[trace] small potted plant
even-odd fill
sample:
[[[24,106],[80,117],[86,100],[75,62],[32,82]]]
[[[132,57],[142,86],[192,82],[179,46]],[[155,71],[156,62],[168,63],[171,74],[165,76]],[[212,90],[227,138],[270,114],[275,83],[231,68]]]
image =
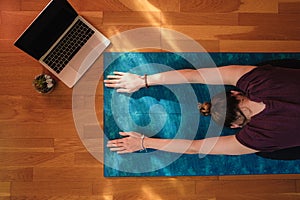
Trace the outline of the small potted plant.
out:
[[[54,89],[56,82],[50,75],[46,74],[41,74],[37,76],[36,76],[33,82],[33,84],[35,88],[39,93],[43,93],[44,94],[49,93]]]

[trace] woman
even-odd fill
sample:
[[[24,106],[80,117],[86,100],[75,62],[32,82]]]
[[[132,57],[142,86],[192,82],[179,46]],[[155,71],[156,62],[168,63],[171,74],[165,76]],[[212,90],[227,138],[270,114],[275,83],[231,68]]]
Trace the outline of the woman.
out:
[[[300,70],[294,69],[288,69],[270,66],[239,66],[232,65],[217,68],[223,80],[215,77],[215,68],[206,68],[195,70],[181,70],[165,72],[147,76],[139,76],[135,74],[116,72],[112,75],[108,76],[104,84],[108,87],[117,88],[117,92],[125,92],[129,93],[134,92],[143,87],[166,84],[178,84],[187,82],[194,83],[234,85],[244,92],[232,91],[226,95],[226,99],[221,99],[217,96],[213,98],[211,103],[205,103],[200,105],[200,112],[205,115],[211,114],[213,119],[218,123],[220,110],[227,105],[225,125],[234,128],[243,128],[235,135],[218,137],[192,141],[188,140],[172,140],[172,145],[168,145],[171,141],[167,139],[148,138],[139,133],[133,132],[121,132],[120,134],[127,137],[120,139],[109,141],[107,145],[113,151],[120,153],[128,153],[148,148],[180,153],[220,154],[227,155],[237,155],[261,152],[272,152],[284,149],[294,148],[300,145]],[[211,143],[215,145],[210,149],[203,148],[204,143],[208,144]],[[181,79],[182,75],[185,79]]]

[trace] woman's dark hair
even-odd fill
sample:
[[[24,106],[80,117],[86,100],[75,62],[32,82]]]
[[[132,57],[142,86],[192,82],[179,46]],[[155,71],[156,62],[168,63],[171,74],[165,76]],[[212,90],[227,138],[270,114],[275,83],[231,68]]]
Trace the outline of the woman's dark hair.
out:
[[[237,120],[238,116],[237,113],[241,111],[240,110],[238,106],[239,102],[239,100],[229,92],[224,93],[220,93],[216,95],[212,98],[211,103],[207,102],[201,103],[198,107],[201,114],[205,116],[211,115],[213,120],[218,124],[222,126],[230,127],[233,122]]]

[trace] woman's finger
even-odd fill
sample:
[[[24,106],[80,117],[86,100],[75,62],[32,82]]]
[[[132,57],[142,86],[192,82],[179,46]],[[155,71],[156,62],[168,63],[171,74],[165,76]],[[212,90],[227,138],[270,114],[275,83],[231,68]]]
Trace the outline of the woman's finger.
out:
[[[112,72],[117,75],[122,75],[120,76],[127,74],[123,72],[114,71],[116,72]]]
[[[108,75],[107,78],[110,79],[119,79],[123,76],[117,75]]]
[[[118,147],[116,148],[110,148],[110,151],[117,151],[117,152],[121,151],[125,151],[125,148],[123,147]]]
[[[123,144],[123,140],[121,139],[114,139],[116,140],[111,140],[106,143],[109,144],[114,144],[118,145]]]
[[[114,147],[118,147],[118,144],[112,143],[107,143],[107,147],[111,148]]]
[[[105,86],[111,88],[120,88],[121,87],[119,83],[115,83],[111,84],[110,83],[106,83]]]
[[[106,79],[108,80],[104,80],[104,83],[112,84],[116,83],[120,83],[120,80],[118,79]]]
[[[119,132],[120,135],[125,136],[129,136],[129,132]]]

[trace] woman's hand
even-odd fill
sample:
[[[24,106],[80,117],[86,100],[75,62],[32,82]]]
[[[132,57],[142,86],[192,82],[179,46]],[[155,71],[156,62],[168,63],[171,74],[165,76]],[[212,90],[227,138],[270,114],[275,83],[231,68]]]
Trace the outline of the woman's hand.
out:
[[[129,153],[130,153],[144,149],[143,142],[143,137],[145,137],[145,136],[139,133],[135,132],[119,132],[119,134],[123,136],[128,136],[120,139],[118,139],[112,140],[107,142],[107,147],[109,147],[111,151],[115,151],[120,154]]]
[[[140,76],[135,74],[120,72],[114,72],[114,75],[108,75],[107,78],[109,79],[105,80],[104,79],[105,86],[108,87],[117,88],[117,92],[128,93],[132,93],[136,91],[137,91],[144,86],[145,86],[145,80]]]

